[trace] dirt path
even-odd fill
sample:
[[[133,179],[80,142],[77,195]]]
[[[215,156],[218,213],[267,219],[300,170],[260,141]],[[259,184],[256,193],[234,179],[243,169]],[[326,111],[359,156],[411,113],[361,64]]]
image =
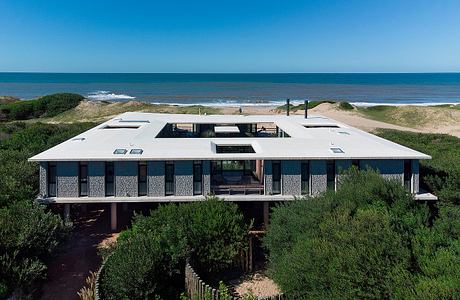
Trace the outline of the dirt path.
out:
[[[108,210],[103,208],[88,211],[84,216],[74,220],[74,232],[65,246],[61,253],[48,264],[48,278],[42,288],[42,294],[40,299],[79,299],[77,293],[85,283],[85,278],[89,275],[89,271],[95,271],[100,267],[101,260],[97,253],[98,246],[114,235],[110,231]]]

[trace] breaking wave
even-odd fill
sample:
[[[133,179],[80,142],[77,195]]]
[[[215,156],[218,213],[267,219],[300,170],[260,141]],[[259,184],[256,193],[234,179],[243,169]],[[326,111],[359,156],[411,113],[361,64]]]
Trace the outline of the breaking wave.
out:
[[[135,97],[124,94],[116,94],[112,92],[106,91],[95,91],[97,92],[89,93],[87,96],[88,99],[95,100],[103,101],[114,100],[131,100],[137,98]]]

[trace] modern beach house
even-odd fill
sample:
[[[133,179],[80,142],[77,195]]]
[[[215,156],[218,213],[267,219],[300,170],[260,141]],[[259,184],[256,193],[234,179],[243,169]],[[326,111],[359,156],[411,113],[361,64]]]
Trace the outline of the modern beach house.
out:
[[[122,114],[29,159],[40,163],[40,202],[65,204],[67,214],[72,203],[106,203],[111,205],[112,228],[116,228],[117,203],[152,202],[183,202],[204,200],[207,195],[214,194],[228,201],[263,202],[264,220],[268,217],[268,204],[274,201],[288,201],[303,195],[315,196],[329,190],[335,190],[340,182],[341,171],[351,167],[377,169],[383,177],[398,181],[420,200],[433,200],[432,194],[419,194],[419,160],[432,158],[424,154],[322,116],[282,115],[195,115],[140,113],[135,112]]]

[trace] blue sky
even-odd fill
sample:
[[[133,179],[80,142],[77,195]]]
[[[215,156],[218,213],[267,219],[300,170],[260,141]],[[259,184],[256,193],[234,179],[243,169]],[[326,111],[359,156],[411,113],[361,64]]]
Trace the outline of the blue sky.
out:
[[[370,0],[266,1],[247,0],[217,1],[50,1],[0,0],[0,71],[95,72],[433,72],[460,71],[460,1],[393,0],[377,1]]]

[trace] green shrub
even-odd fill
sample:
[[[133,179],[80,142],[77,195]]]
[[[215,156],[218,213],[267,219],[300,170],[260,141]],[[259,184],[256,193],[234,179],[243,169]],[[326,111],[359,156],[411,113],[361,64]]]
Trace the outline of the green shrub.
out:
[[[315,199],[300,200],[280,205],[274,209],[264,244],[269,252],[269,273],[285,293],[295,298],[329,299],[334,298],[352,299],[357,298],[414,298],[416,287],[422,283],[418,278],[421,266],[413,265],[417,256],[414,237],[424,228],[429,228],[430,212],[427,205],[417,204],[398,182],[382,179],[377,173],[352,169],[343,175],[337,193],[327,193]],[[440,225],[445,231],[441,235],[445,240],[446,232],[451,232],[450,236],[457,234],[457,229]],[[456,262],[451,252],[449,256],[440,256],[450,261],[446,266]],[[439,291],[441,295],[454,290],[447,288]],[[450,282],[455,276],[447,272]],[[458,214],[450,212],[452,219]],[[435,245],[432,249],[441,249],[439,245]],[[425,251],[431,247],[422,247]],[[437,265],[442,265],[440,260]]]
[[[183,209],[187,210],[185,222],[189,248],[193,251],[195,263],[207,272],[211,273],[226,269],[232,264],[233,260],[245,246],[245,238],[249,229],[245,224],[243,215],[239,210],[237,205],[228,202],[224,202],[214,198],[209,198],[207,201],[199,202],[189,205],[185,205]]]
[[[182,291],[184,278],[183,271],[186,257],[192,252],[194,262],[203,270],[210,272],[218,271],[229,266],[243,247],[248,228],[244,223],[243,216],[236,205],[210,197],[207,201],[176,205],[172,204],[161,206],[157,209],[151,211],[149,216],[137,215],[134,219],[132,228],[121,233],[114,251],[107,258],[100,279],[101,293],[108,299],[140,299],[160,297],[164,299],[177,299]]]
[[[8,120],[24,120],[32,118],[45,117],[52,117],[77,106],[84,98],[83,96],[77,94],[65,93],[58,93],[60,94],[47,95],[33,100],[19,101],[6,104],[0,105],[0,113],[2,114],[2,118]]]
[[[25,201],[17,201],[6,207],[0,209],[0,284],[5,293],[10,293],[15,290],[19,295],[30,293],[35,280],[43,278],[45,275],[46,266],[44,260],[52,253],[67,234],[69,229],[69,225],[64,224],[60,217],[50,212],[46,212],[43,207],[33,202]]]
[[[35,123],[28,124],[22,123],[15,123],[13,124],[4,124],[0,125],[0,133],[4,134],[5,138],[0,141],[0,207],[4,206],[19,199],[34,199],[38,193],[38,167],[36,163],[27,162],[28,158],[88,129],[95,125],[90,123],[66,124],[59,125]]]
[[[313,237],[300,237],[289,255],[284,256],[283,263],[279,265],[274,277],[287,295],[306,296],[310,298],[325,298],[332,299],[339,297],[344,299],[367,298],[382,299],[391,297],[394,290],[401,283],[399,279],[409,277],[407,269],[410,264],[410,254],[401,236],[393,231],[391,227],[391,218],[384,208],[370,207],[359,211],[352,217],[339,211],[326,216],[321,223],[317,236]],[[404,284],[411,284],[407,280]]]
[[[169,290],[175,286],[174,279],[178,279],[177,276],[172,276],[169,268],[171,264],[170,258],[166,254],[164,246],[158,238],[151,235],[138,234],[122,241],[106,262],[100,276],[100,289],[103,299],[153,299],[158,296],[164,299],[174,299],[174,295]]]
[[[354,109],[353,105],[352,105],[349,103],[345,101],[341,101],[340,103],[339,101],[339,108],[343,110],[352,110]]]
[[[46,262],[61,241],[68,233],[69,225],[64,225],[59,216],[47,211],[42,207],[33,202],[38,192],[38,167],[36,163],[31,163],[26,160],[35,154],[59,143],[89,128],[92,124],[56,125],[34,123],[28,124],[16,122],[9,124],[0,124],[0,281],[0,299],[14,291],[17,298],[26,298],[31,293],[36,285],[38,279],[45,278]]]
[[[441,201],[460,204],[460,139],[453,136],[442,134],[429,134],[406,132],[386,129],[382,129],[377,132],[377,135],[403,145],[433,156],[431,160],[420,160],[421,186],[431,191],[434,191]]]

